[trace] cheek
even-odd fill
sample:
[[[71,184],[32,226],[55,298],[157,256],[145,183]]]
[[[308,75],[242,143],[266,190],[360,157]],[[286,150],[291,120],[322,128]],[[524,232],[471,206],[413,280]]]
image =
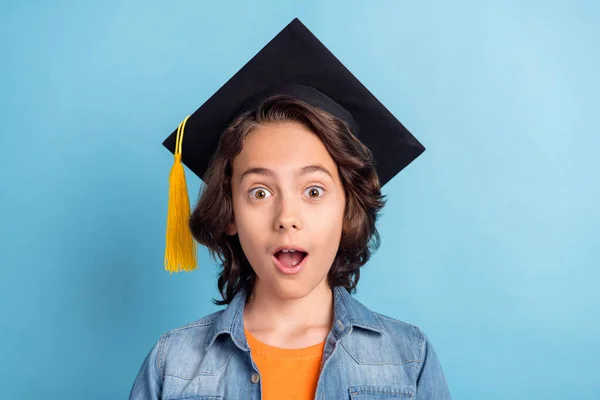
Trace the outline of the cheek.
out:
[[[317,234],[322,238],[329,240],[337,239],[338,240],[342,230],[344,215],[344,207],[337,204],[332,204],[332,206],[319,208],[317,212],[311,213],[309,217],[310,221],[306,221],[310,225],[310,229],[312,232]]]
[[[264,227],[260,226],[260,221],[254,221],[246,214],[245,213],[241,219],[236,219],[237,234],[243,252],[253,268],[261,264],[256,262],[260,259],[264,245]]]
[[[255,243],[258,243],[265,235],[265,234],[269,229],[269,222],[268,218],[265,218],[265,213],[254,209],[245,207],[242,205],[234,210],[235,223],[240,241],[243,245],[251,246]]]

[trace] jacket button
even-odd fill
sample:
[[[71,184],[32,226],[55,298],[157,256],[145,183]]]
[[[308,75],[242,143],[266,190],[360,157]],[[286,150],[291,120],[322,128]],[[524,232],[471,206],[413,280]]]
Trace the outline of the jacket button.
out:
[[[260,375],[257,373],[253,373],[251,376],[251,382],[255,384],[259,382],[260,378]]]

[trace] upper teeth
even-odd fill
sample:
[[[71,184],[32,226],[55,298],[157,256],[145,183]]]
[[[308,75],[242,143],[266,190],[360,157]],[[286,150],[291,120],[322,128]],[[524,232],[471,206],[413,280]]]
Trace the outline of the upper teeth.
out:
[[[282,252],[296,252],[296,250],[294,249],[282,249]]]

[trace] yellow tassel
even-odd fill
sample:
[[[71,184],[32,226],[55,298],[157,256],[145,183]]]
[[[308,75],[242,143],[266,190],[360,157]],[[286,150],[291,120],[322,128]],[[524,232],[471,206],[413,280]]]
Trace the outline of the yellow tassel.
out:
[[[168,212],[166,234],[166,244],[164,264],[167,271],[171,273],[183,270],[187,272],[196,269],[196,244],[189,228],[190,207],[185,176],[184,167],[181,161],[181,151],[185,125],[189,117],[188,115],[180,124],[177,131],[176,144],[174,155],[174,163],[170,172],[169,185],[169,193]]]

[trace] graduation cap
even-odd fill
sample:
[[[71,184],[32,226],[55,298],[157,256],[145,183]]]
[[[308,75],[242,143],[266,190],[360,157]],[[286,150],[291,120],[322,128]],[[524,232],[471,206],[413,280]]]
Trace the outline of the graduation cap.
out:
[[[255,109],[261,101],[272,95],[285,94],[324,110],[347,123],[356,137],[370,149],[374,157],[377,174],[382,186],[419,156],[426,149],[394,116],[306,27],[299,19],[295,18],[232,77],[198,109],[184,120],[175,131],[164,140],[163,145],[174,154],[175,160],[171,171],[165,259],[165,269],[171,272],[188,271],[196,268],[196,245],[189,230],[190,208],[182,162],[202,180],[218,145],[220,136],[237,115],[245,111]]]

